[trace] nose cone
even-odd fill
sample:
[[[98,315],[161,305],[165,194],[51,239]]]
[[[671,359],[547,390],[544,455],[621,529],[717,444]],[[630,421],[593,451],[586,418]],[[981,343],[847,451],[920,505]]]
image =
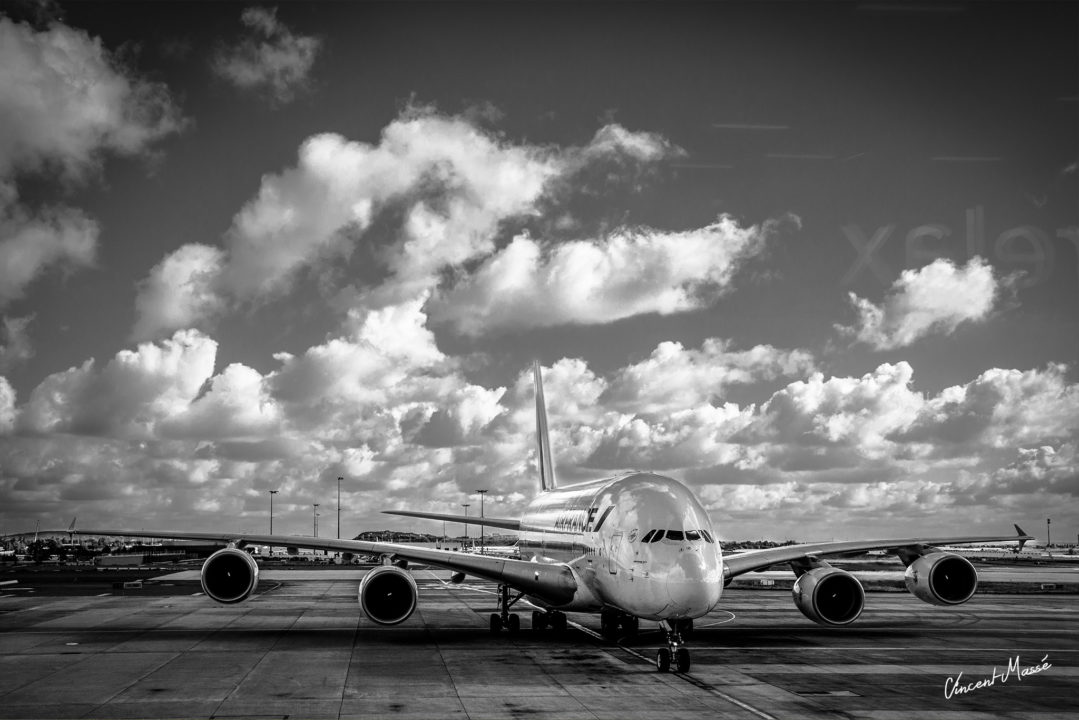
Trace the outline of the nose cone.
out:
[[[702,616],[708,612],[718,603],[722,589],[721,565],[718,557],[711,552],[687,551],[679,553],[675,569],[668,575],[667,590],[671,604],[670,611],[677,617],[693,618]]]

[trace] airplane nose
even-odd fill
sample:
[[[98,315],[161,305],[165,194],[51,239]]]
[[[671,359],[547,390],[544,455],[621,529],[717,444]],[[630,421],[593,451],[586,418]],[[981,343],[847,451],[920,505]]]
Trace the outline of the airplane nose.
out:
[[[707,558],[697,552],[681,552],[678,557],[676,572],[672,572],[668,577],[667,590],[671,603],[671,608],[676,613],[686,617],[699,617],[705,614],[718,603],[722,585],[715,571],[714,563],[710,563]]]

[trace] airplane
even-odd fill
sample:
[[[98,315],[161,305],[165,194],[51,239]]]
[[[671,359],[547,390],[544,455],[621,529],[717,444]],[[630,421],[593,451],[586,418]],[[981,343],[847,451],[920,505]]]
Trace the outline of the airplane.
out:
[[[260,568],[245,546],[266,545],[379,556],[383,562],[360,579],[357,598],[362,611],[374,624],[395,625],[408,620],[418,604],[418,590],[407,564],[419,563],[450,570],[456,584],[469,575],[497,582],[499,610],[488,617],[492,634],[520,632],[520,616],[510,610],[522,597],[536,609],[531,617],[533,632],[566,630],[566,612],[600,612],[602,636],[610,640],[637,633],[640,620],[657,621],[665,634],[667,646],[657,649],[655,664],[659,672],[689,672],[692,660],[685,639],[695,619],[704,616],[719,604],[723,590],[736,576],[786,562],[798,577],[793,587],[794,605],[809,619],[827,627],[847,626],[861,616],[865,603],[864,589],[852,574],[830,565],[825,558],[873,550],[889,550],[906,565],[905,586],[917,598],[932,605],[953,606],[969,601],[977,587],[977,572],[969,560],[935,546],[1033,539],[1016,527],[1018,535],[1002,537],[960,537],[818,542],[749,551],[724,557],[714,525],[696,495],[679,481],[653,472],[636,471],[570,485],[559,485],[554,474],[540,364],[533,364],[540,491],[519,519],[481,518],[405,510],[383,512],[394,515],[498,528],[518,532],[520,560],[384,542],[241,533],[152,532],[154,538],[215,541],[228,544],[205,560],[200,575],[204,594],[222,604],[246,601],[257,589]],[[147,537],[147,531],[79,530],[83,534]]]

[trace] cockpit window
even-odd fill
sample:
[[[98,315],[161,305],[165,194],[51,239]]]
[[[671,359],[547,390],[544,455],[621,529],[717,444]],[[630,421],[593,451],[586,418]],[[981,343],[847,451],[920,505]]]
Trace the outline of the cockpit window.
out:
[[[673,530],[655,529],[647,532],[641,539],[641,543],[654,543],[663,540],[668,540],[674,542],[693,542],[702,541],[710,543],[715,543],[714,537],[707,531],[702,529],[696,530]]]

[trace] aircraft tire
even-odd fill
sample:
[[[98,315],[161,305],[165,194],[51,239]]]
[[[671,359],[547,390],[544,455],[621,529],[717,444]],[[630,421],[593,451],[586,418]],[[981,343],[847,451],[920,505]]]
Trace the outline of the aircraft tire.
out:
[[[502,624],[501,617],[496,613],[492,613],[490,616],[490,632],[493,634],[499,634],[502,628]]]
[[[516,614],[510,614],[507,620],[508,632],[512,635],[516,635],[520,630],[520,617]]]
[[[532,611],[532,628],[534,632],[538,634],[543,632],[547,628],[548,622],[547,614],[540,611]],[[555,624],[552,622],[552,630]]]
[[[669,672],[671,664],[671,654],[669,649],[665,648],[661,648],[657,651],[656,660],[656,666],[658,671],[662,673]]]
[[[685,648],[678,648],[674,654],[674,660],[676,672],[681,673],[688,673],[691,664],[689,651]]]

